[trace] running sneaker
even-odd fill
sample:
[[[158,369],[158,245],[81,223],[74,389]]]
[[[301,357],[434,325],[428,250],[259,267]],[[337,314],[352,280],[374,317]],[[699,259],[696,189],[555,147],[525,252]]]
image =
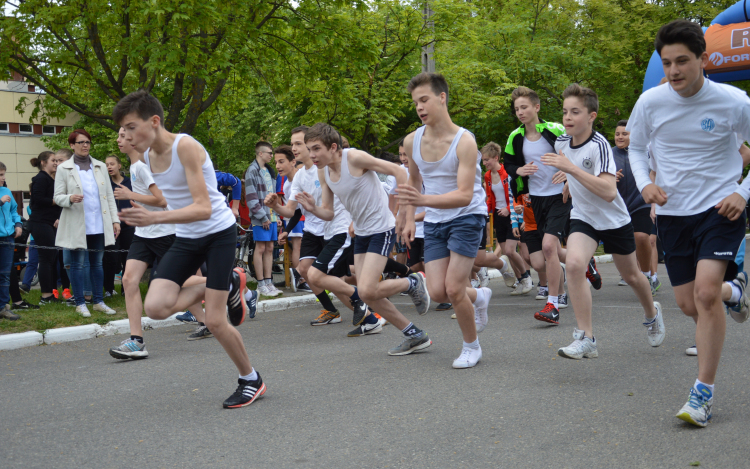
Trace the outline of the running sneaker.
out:
[[[233,271],[230,281],[232,287],[227,299],[227,316],[230,323],[236,327],[243,323],[246,317],[248,308],[244,298],[244,291],[246,288],[246,275],[244,269],[236,266]]]
[[[507,266],[507,269],[502,273],[503,281],[507,287],[511,288],[516,284],[516,279],[508,258],[506,255],[501,255],[500,258],[504,263],[504,266]]]
[[[454,313],[451,315],[451,319],[457,319],[456,313]]]
[[[117,292],[113,290],[114,291],[105,291],[103,295],[104,298],[109,298],[114,296],[117,295]]]
[[[267,296],[265,297],[271,296],[268,287],[264,284],[257,287],[257,292],[262,296]]]
[[[290,276],[290,281],[292,288],[293,292],[297,292],[297,286],[299,279],[298,275],[296,271],[297,270],[292,267],[289,268]]]
[[[181,314],[176,316],[175,319],[183,323],[188,324],[198,324],[199,322],[195,316],[188,310],[187,310]]]
[[[53,292],[53,297],[58,300],[59,300],[59,292],[57,288],[55,289],[53,289],[52,294]]]
[[[90,312],[85,304],[81,305],[77,305],[76,308],[76,312],[80,314],[81,314],[82,317],[89,317],[91,316]]]
[[[559,311],[553,304],[548,302],[542,310],[534,314],[534,318],[538,320],[556,325],[559,325]]]
[[[257,308],[257,303],[259,296],[258,291],[251,291],[251,297],[249,301],[246,297],[245,301],[248,307],[248,316],[251,320],[256,316]]]
[[[427,313],[430,305],[430,297],[428,293],[424,273],[421,272],[411,274],[408,276],[417,279],[417,284],[413,291],[409,292],[411,298],[416,308],[419,315],[423,315]]]
[[[341,323],[341,318],[339,312],[332,312],[325,310],[321,310],[321,314],[314,320],[310,322],[311,326],[318,326],[332,324]]]
[[[470,286],[475,289],[476,289],[480,288],[480,281],[477,279],[470,279]]]
[[[16,314],[12,312],[9,305],[5,305],[1,310],[0,308],[0,319],[7,319],[13,321],[17,320],[21,318],[21,316]]]
[[[384,326],[388,324],[388,321],[384,318],[380,316],[376,313],[372,313],[378,318],[378,324],[382,326]]]
[[[17,304],[13,303],[10,305],[11,311],[30,310],[34,309],[39,309],[38,305],[31,304],[27,302],[23,299],[20,304]]]
[[[463,347],[462,351],[458,358],[455,359],[452,365],[453,369],[464,369],[474,367],[482,357],[482,352],[481,347],[475,349]]]
[[[475,313],[475,320],[477,333],[483,332],[488,323],[488,316],[487,311],[492,294],[491,289],[485,287],[477,290],[477,299],[475,307],[474,305]],[[483,297],[479,298],[480,293]]]
[[[67,306],[75,307],[77,306],[76,303],[75,298],[71,298],[67,300],[66,299],[65,304]]]
[[[238,387],[232,395],[224,401],[223,406],[225,408],[239,408],[250,405],[257,399],[263,396],[266,391],[266,387],[258,373],[258,378],[254,381],[238,379]]]
[[[40,298],[39,305],[54,304],[60,304],[61,302],[56,297],[52,296],[46,298],[42,297]]]
[[[28,294],[30,290],[31,287],[28,285],[22,283],[20,284],[19,285],[19,290],[25,294]]]
[[[548,291],[548,287],[546,286],[538,286],[538,290],[537,294],[535,298],[537,300],[547,300],[549,292]]]
[[[436,310],[437,311],[446,311],[452,309],[452,304],[450,303],[441,303],[437,305]]]
[[[187,340],[190,341],[198,340],[213,337],[212,333],[209,330],[206,325],[200,325],[194,332],[187,336]]]
[[[267,285],[269,291],[269,295],[267,296],[275,297],[281,295],[283,295],[283,292],[277,288],[274,284],[269,284],[271,285]]]
[[[361,324],[347,334],[348,337],[357,337],[365,335],[377,334],[382,332],[382,326],[380,320],[374,324],[369,324],[365,323]]]
[[[388,354],[392,356],[398,356],[407,355],[417,351],[422,350],[430,346],[432,342],[425,331],[422,331],[420,335],[416,337],[405,337],[399,345],[389,350]]]
[[[99,312],[103,312],[108,315],[113,315],[117,313],[114,309],[111,308],[103,302],[98,303],[93,305],[93,310]]]
[[[727,306],[727,311],[732,318],[738,323],[742,323],[746,321],[750,312],[750,300],[747,295],[746,290],[748,278],[747,274],[744,272],[739,272],[736,277],[732,282],[732,283],[740,288],[741,294],[739,301],[735,306]]]
[[[602,285],[602,281],[600,273],[597,271],[595,259],[592,257],[589,262],[588,267],[586,273],[586,277],[590,282],[594,288],[597,290],[601,289]]]
[[[359,326],[364,320],[367,314],[368,307],[362,300],[358,300],[352,303],[353,310],[353,314],[352,325]]]
[[[301,283],[297,285],[297,291],[300,292],[305,292],[312,293],[312,291],[308,284],[305,282],[301,282]]]
[[[568,307],[568,297],[567,293],[564,293],[558,296],[558,309],[564,309]]]
[[[65,288],[63,291],[63,295],[62,293],[64,299],[67,300],[73,297],[73,296],[69,288]]]
[[[652,288],[652,294],[655,295],[656,291],[657,293],[661,286],[661,283],[659,279],[653,280],[653,276],[652,279],[652,284],[651,282]]]
[[[488,269],[485,267],[481,267],[479,271],[477,272],[477,276],[479,281],[480,287],[488,287],[490,278],[489,279]]]
[[[533,288],[533,282],[531,277],[521,278],[521,281],[516,284],[516,288],[510,294],[514,296],[523,295],[528,294]]]
[[[692,387],[690,391],[689,398],[687,402],[678,413],[676,417],[691,424],[701,427],[706,427],[712,416],[713,395],[711,391],[705,386],[699,383],[698,387]]]
[[[658,347],[663,343],[666,333],[663,319],[662,308],[659,302],[654,302],[654,306],[657,312],[656,318],[651,319],[647,319],[642,323],[647,329],[647,337],[649,344],[653,347]]]
[[[617,285],[620,286],[628,286],[628,284],[621,276],[621,278]],[[652,289],[652,295],[653,293],[653,287]]]
[[[686,355],[691,356],[697,356],[697,346],[695,345],[692,346],[686,349]]]
[[[573,334],[574,342],[567,347],[563,347],[558,350],[558,355],[562,357],[574,359],[589,358],[598,358],[597,344],[590,338],[584,336],[584,331],[575,328]]]
[[[120,346],[110,348],[109,353],[113,358],[120,359],[144,359],[148,357],[148,352],[146,349],[145,344],[129,338],[122,341]]]

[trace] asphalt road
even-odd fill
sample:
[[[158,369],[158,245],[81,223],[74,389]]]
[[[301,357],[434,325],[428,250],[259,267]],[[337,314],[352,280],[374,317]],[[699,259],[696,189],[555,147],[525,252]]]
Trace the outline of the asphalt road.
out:
[[[601,265],[605,288],[594,293],[594,325],[600,353],[597,359],[577,361],[557,357],[556,349],[571,342],[574,323],[572,307],[562,311],[562,325],[549,326],[532,319],[542,302],[530,297],[511,297],[501,280],[493,280],[489,326],[480,336],[484,357],[475,369],[453,370],[450,363],[460,353],[461,335],[451,312],[431,312],[420,318],[405,296],[392,298],[415,323],[428,331],[434,343],[426,352],[404,357],[388,357],[386,350],[400,342],[402,334],[390,325],[379,335],[347,339],[351,316],[345,313],[343,324],[312,328],[308,323],[318,312],[309,308],[266,313],[239,327],[252,360],[269,388],[264,398],[241,410],[222,410],[221,403],[236,387],[236,371],[215,339],[186,342],[187,325],[146,332],[149,360],[115,361],[106,352],[126,336],[107,337],[71,343],[0,352],[0,468],[70,467],[91,468],[148,467],[337,468],[426,467],[687,467],[699,461],[701,467],[750,467],[747,435],[750,430],[748,399],[748,325],[728,321],[727,338],[717,383],[713,422],[705,429],[694,428],[673,417],[684,403],[697,373],[697,358],[685,356],[685,348],[694,343],[694,324],[677,309],[663,265],[659,267],[663,286],[657,298],[663,305],[668,337],[659,349],[647,344],[642,312],[629,287],[616,287],[619,278],[613,264]]]

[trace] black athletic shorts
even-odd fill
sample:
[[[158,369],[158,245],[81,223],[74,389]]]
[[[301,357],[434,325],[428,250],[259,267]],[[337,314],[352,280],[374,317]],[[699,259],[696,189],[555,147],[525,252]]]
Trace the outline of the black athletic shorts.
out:
[[[175,241],[175,234],[154,238],[143,238],[138,236],[134,236],[127,255],[127,260],[136,260],[146,263],[149,267],[154,265],[155,261],[161,261],[161,260]]]
[[[503,243],[509,240],[520,240],[513,235],[512,225],[510,216],[506,217],[501,216],[496,213],[493,217],[493,223],[495,232],[495,236],[498,243]]]
[[[416,238],[410,242],[411,247],[407,251],[407,266],[411,267],[419,263],[424,261],[424,238]]]
[[[189,277],[195,274],[205,261],[208,270],[207,275],[206,287],[214,290],[229,291],[229,284],[234,263],[237,241],[237,230],[234,225],[224,230],[196,239],[176,237],[172,245],[160,261],[158,270],[154,278],[170,280],[182,286]]]
[[[570,233],[583,233],[597,242],[601,241],[605,252],[609,254],[627,255],[636,251],[633,227],[631,223],[618,228],[607,230],[598,230],[589,224],[581,220],[575,219],[571,219],[570,224]]]
[[[572,206],[572,200],[569,198],[567,202],[563,203],[561,194],[549,196],[531,196],[532,210],[536,220],[538,230],[544,234],[551,234],[558,237],[562,241],[567,235],[567,228],[570,217],[570,213]]]
[[[680,286],[695,280],[697,262],[703,259],[729,260],[723,280],[733,280],[737,273],[736,255],[745,234],[746,215],[744,211],[740,217],[734,221],[718,214],[718,209],[712,207],[704,212],[688,216],[678,216],[658,215],[657,220],[658,235],[661,240],[665,255],[665,263],[672,286]]]
[[[521,234],[521,242],[526,244],[529,254],[537,252],[542,251],[542,240],[543,236],[539,230],[533,230],[531,231],[523,231]]]
[[[356,236],[354,240],[354,254],[375,253],[385,257],[389,257],[396,240],[395,228],[381,233],[377,233],[369,236]]]
[[[300,260],[308,258],[316,259],[322,251],[326,243],[323,236],[317,236],[305,231],[303,234],[300,246]]]
[[[650,216],[650,208],[644,208],[633,212],[635,213],[630,214],[631,220],[633,227],[634,232],[643,233],[648,235],[652,234],[654,228],[654,224]]]
[[[347,233],[340,233],[328,240],[320,253],[312,264],[313,267],[329,275],[336,277],[351,276],[350,265],[351,252],[353,251],[353,245]]]

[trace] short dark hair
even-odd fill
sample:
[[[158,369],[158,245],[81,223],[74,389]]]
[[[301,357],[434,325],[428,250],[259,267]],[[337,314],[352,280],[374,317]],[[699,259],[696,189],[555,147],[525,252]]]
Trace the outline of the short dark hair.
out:
[[[627,119],[622,119],[617,122],[616,127],[627,127],[628,121]]]
[[[411,79],[407,86],[407,92],[412,93],[417,87],[429,84],[434,94],[439,96],[442,92],[446,94],[446,104],[448,103],[449,89],[446,79],[441,74],[435,73],[422,72]]]
[[[658,54],[661,55],[661,50],[665,45],[682,44],[686,46],[696,57],[700,57],[706,50],[706,44],[702,28],[696,23],[682,19],[677,19],[661,27],[657,33],[655,40],[655,48]]]
[[[293,128],[290,135],[294,135],[294,134],[302,132],[302,133],[306,133],[309,128],[309,126],[305,125],[300,125],[300,126]]]
[[[154,116],[158,116],[160,120],[160,124],[164,126],[164,113],[162,105],[157,98],[150,94],[145,90],[142,89],[131,93],[120,100],[114,108],[112,113],[114,121],[117,125],[121,125],[121,121],[129,114],[134,113],[140,118],[145,121]]]
[[[335,143],[339,149],[343,148],[340,134],[330,125],[321,122],[316,124],[307,130],[305,137],[305,142],[316,140],[321,141],[328,150]]]
[[[0,171],[5,171],[7,170],[6,165],[2,162],[0,162]],[[31,189],[31,186],[30,187]]]
[[[81,135],[85,137],[90,141],[92,141],[91,135],[85,130],[83,129],[76,129],[69,134],[68,141],[69,144],[75,144],[76,140],[79,135]]]
[[[575,83],[568,86],[563,93],[563,99],[566,99],[570,97],[575,97],[580,99],[589,112],[598,112],[599,108],[598,97],[596,93],[589,88],[583,87],[576,83]]]
[[[274,154],[280,154],[285,156],[287,160],[291,162],[295,161],[295,157],[292,151],[292,148],[288,145],[282,145],[273,150]]]
[[[260,141],[255,144],[255,150],[256,150],[261,147],[266,147],[272,150],[273,152],[273,146],[268,142],[264,141]]]

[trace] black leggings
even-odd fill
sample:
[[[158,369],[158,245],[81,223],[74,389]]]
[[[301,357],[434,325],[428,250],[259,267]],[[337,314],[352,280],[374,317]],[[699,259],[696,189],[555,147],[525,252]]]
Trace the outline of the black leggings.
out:
[[[38,271],[39,282],[42,294],[50,294],[57,286],[58,251],[55,249],[48,249],[40,248],[38,251],[39,262]],[[31,234],[37,246],[42,247],[55,247],[55,243],[56,229],[51,225],[45,223],[33,222],[29,222]]]
[[[104,279],[103,284],[105,292],[113,292],[115,288],[114,282],[116,273],[124,272],[128,254],[127,252],[119,253],[110,251],[119,250],[128,250],[132,242],[136,228],[122,223],[121,223],[121,231],[119,235],[116,239],[115,244],[110,246],[106,246],[103,261],[103,271]]]

